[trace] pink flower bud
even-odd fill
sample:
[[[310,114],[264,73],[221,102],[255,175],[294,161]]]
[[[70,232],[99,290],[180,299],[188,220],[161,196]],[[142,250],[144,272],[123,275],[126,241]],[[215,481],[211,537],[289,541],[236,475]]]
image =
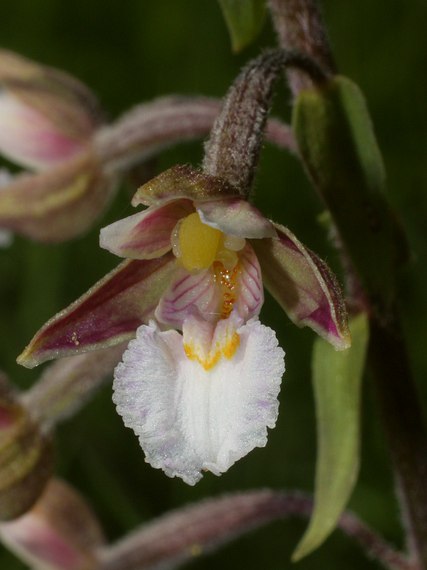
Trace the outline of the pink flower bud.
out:
[[[75,79],[59,71],[32,62],[10,52],[0,50],[0,152],[13,161],[36,170],[50,167],[76,155],[85,149],[94,131],[101,123],[101,116],[96,99],[86,87]]]
[[[99,525],[94,515],[80,495],[64,482],[54,479],[49,484],[44,493],[31,511],[13,522],[0,525],[0,536],[3,542],[21,559],[35,569],[52,570],[90,570],[97,567],[95,551],[105,542]]]

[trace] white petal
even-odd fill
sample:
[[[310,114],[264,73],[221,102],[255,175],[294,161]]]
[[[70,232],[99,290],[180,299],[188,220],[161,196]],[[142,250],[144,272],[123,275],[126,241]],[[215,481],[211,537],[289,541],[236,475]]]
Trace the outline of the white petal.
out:
[[[153,467],[163,469],[168,476],[181,478],[192,486],[202,477],[202,471],[207,470],[219,475],[254,448],[266,446],[268,428],[275,427],[278,411],[277,398],[284,369],[284,352],[278,345],[274,332],[255,319],[236,330],[241,340],[232,358],[223,357],[207,371],[196,359],[192,360],[185,355],[182,335],[175,331],[160,332],[153,324],[139,327],[135,341],[131,341],[121,364],[116,368],[113,399],[126,425],[134,430],[146,455],[146,459]],[[219,325],[229,332],[230,324],[221,320]],[[214,331],[213,338],[218,340],[218,331]],[[194,322],[190,327],[194,337]]]
[[[276,236],[276,232],[272,223],[266,218],[251,204],[246,199],[236,198],[213,200],[197,203],[197,210],[201,218],[204,223],[229,235],[238,236],[245,238],[253,238],[257,239]]]

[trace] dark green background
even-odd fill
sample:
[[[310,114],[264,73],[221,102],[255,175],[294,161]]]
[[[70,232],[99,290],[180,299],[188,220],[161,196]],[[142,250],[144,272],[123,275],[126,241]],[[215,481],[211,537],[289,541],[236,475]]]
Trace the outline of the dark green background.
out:
[[[243,63],[263,47],[275,44],[269,22],[259,40],[241,55],[231,55],[228,35],[217,3],[204,0],[145,1],[141,0],[15,0],[1,5],[0,44],[31,58],[67,70],[88,84],[97,94],[112,119],[136,103],[169,93],[223,95]],[[57,471],[87,495],[111,539],[173,507],[225,492],[263,487],[312,490],[315,455],[315,429],[309,365],[313,333],[293,327],[269,298],[261,318],[276,331],[287,354],[287,369],[282,388],[280,418],[266,448],[256,450],[220,478],[208,475],[194,489],[146,465],[134,435],[123,427],[111,404],[109,384],[81,414],[57,430]],[[425,347],[427,282],[425,226],[427,186],[426,52],[427,5],[424,1],[372,0],[337,2],[330,0],[323,5],[339,69],[358,82],[366,94],[387,168],[389,195],[407,228],[414,257],[401,279],[401,303],[408,343],[421,393],[426,394],[427,351]],[[43,322],[83,292],[118,261],[97,246],[99,227],[131,213],[129,198],[134,188],[124,185],[111,209],[86,236],[69,244],[47,247],[17,238],[11,248],[0,251],[0,365],[20,387],[30,386],[39,373],[18,368],[14,359]],[[265,146],[256,185],[256,202],[266,214],[291,228],[299,237],[336,267],[336,260],[316,219],[322,208],[297,161],[282,151]],[[402,541],[390,467],[372,389],[367,376],[364,389],[362,471],[350,507],[398,546]],[[235,543],[216,554],[193,563],[193,568],[237,567],[278,569],[291,568],[290,555],[305,526],[303,521],[278,522]],[[297,565],[302,570],[376,568],[376,563],[365,559],[351,541],[337,533],[317,552]],[[177,162],[200,163],[203,146],[194,142],[164,153],[155,166],[159,171]],[[275,113],[288,119],[290,95],[282,88],[275,100]],[[1,548],[0,567],[5,570],[24,567]]]

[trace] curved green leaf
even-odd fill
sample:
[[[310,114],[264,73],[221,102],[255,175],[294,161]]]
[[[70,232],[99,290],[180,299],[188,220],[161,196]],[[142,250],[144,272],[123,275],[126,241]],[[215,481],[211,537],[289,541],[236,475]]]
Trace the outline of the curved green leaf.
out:
[[[347,351],[336,352],[325,340],[318,338],[315,343],[313,357],[313,378],[317,415],[318,451],[315,488],[315,506],[309,526],[293,555],[293,561],[299,560],[320,546],[334,529],[355,485],[359,469],[360,405],[361,382],[363,374],[368,336],[368,322],[365,313],[350,320],[350,330],[352,337],[352,345]]]
[[[265,19],[265,4],[264,0],[219,0],[220,5],[230,34],[233,52],[238,52],[251,43],[260,32],[263,26]]]
[[[393,297],[394,278],[384,280],[384,275],[393,276],[398,265],[406,256],[404,238],[385,197],[385,171],[364,96],[356,84],[345,77],[335,76],[326,83],[314,89],[302,91],[296,100],[293,111],[293,126],[303,162],[332,215],[337,228],[350,255],[364,287],[369,291],[376,304],[388,305]]]

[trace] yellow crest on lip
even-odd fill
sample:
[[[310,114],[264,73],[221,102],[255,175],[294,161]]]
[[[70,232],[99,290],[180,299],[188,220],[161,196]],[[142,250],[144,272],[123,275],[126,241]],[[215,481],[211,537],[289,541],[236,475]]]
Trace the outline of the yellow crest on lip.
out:
[[[217,340],[207,353],[203,350],[201,346],[193,342],[189,343],[184,343],[184,350],[186,355],[189,359],[197,362],[207,371],[211,370],[219,361],[223,357],[229,360],[233,357],[240,344],[240,335],[235,331],[231,332],[231,334],[227,331],[224,337]]]

